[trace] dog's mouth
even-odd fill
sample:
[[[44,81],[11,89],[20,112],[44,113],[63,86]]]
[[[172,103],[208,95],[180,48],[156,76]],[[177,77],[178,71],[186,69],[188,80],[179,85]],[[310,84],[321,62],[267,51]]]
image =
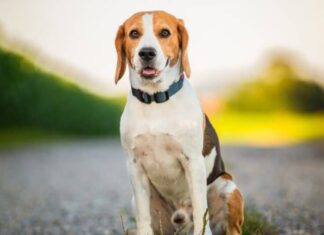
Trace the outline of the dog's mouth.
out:
[[[140,73],[143,78],[148,79],[152,79],[158,76],[160,72],[164,70],[164,68],[168,66],[169,62],[169,58],[168,58],[164,67],[162,70],[155,69],[155,68],[151,66],[147,66],[142,69]]]
[[[157,76],[159,72],[157,69],[147,66],[148,67],[143,68],[141,72],[141,75],[142,77],[147,79],[151,79]]]

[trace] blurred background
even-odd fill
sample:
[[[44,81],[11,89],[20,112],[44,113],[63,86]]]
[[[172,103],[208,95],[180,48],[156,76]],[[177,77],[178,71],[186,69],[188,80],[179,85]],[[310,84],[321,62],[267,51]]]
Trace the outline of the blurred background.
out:
[[[118,136],[120,116],[126,101],[126,95],[130,88],[127,74],[116,87],[113,80],[116,61],[114,39],[118,26],[135,11],[162,9],[167,11],[184,20],[190,36],[189,55],[192,71],[190,81],[199,95],[203,109],[209,116],[220,137],[223,155],[229,169],[245,196],[247,211],[244,234],[324,234],[324,140],[324,2],[320,0],[230,1],[156,1],[140,0],[136,1],[80,0],[59,1],[43,0],[0,0],[0,234],[122,234],[125,227],[133,225],[130,207],[131,192],[125,165],[125,154],[121,149]]]

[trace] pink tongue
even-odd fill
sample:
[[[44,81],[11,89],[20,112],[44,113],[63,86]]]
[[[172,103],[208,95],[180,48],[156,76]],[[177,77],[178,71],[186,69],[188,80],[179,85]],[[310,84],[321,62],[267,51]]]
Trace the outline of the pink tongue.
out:
[[[144,75],[154,75],[156,71],[154,70],[156,69],[146,68],[145,69],[144,68],[142,72],[143,74]]]

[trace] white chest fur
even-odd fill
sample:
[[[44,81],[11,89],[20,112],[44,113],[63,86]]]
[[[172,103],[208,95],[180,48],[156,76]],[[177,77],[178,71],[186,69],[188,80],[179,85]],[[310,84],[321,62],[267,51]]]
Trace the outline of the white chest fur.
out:
[[[183,168],[181,165],[179,158],[185,157],[183,151],[181,144],[177,142],[176,138],[169,134],[141,134],[135,137],[134,142],[133,154],[134,154],[135,161],[139,161],[151,182],[156,188],[165,198],[174,202],[175,203],[179,203],[184,200],[189,198],[189,192]]]
[[[188,199],[189,193],[183,168],[180,163],[183,159],[188,158],[200,157],[203,143],[202,122],[203,117],[197,97],[187,81],[185,79],[183,88],[167,102],[159,104],[153,103],[148,105],[141,103],[134,97],[130,95],[121,120],[121,138],[123,146],[135,161],[139,161],[150,180],[162,195],[175,203]]]

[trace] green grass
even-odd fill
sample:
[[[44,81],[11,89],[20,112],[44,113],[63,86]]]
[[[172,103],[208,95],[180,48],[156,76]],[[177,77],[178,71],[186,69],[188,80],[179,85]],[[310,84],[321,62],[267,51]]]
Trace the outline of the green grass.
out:
[[[2,130],[0,132],[0,147],[1,149],[8,148],[16,148],[20,146],[22,146],[26,144],[37,144],[54,142],[56,143],[59,141],[64,141],[69,140],[76,137],[77,136],[68,135],[64,134],[64,135],[53,132],[44,131],[42,130],[38,130],[34,128],[30,129],[26,128],[22,128],[18,129]],[[80,138],[78,135],[77,137]]]
[[[253,209],[247,209],[245,212],[245,220],[243,226],[243,235],[273,235],[278,234],[277,229],[272,225],[267,222],[264,218],[257,210]]]
[[[49,135],[73,135],[78,136],[117,135],[119,127],[119,121],[125,99],[121,98],[110,98],[100,97],[85,91],[73,84],[66,81],[60,77],[42,70],[38,67],[22,56],[11,52],[0,47],[0,134],[2,141],[4,138],[13,139],[16,135],[20,140],[22,136],[33,138]],[[42,133],[41,135],[34,133]]]
[[[249,208],[245,210],[244,217],[244,223],[242,229],[242,234],[245,235],[276,235],[278,234],[277,229],[274,225],[272,225],[268,222],[266,220],[263,215],[256,210],[257,209],[251,209]],[[132,222],[131,227],[135,228],[136,227],[135,223],[135,218],[131,215],[128,219]],[[123,229],[123,233],[124,235],[127,228],[125,228],[123,222],[121,222],[121,226]],[[124,216],[128,217],[126,215],[122,216],[121,214],[121,221],[124,221]],[[206,224],[205,220],[204,222],[204,226]]]
[[[211,121],[218,132],[222,143],[238,144],[259,145],[264,146],[293,144],[296,143],[324,138],[324,113],[313,113],[307,114],[282,112],[260,113],[226,111],[221,113],[210,116]]]
[[[257,76],[253,79],[251,78],[247,81],[243,82],[236,87],[233,87],[226,98],[227,102],[227,106],[233,110],[242,111],[264,111],[268,112],[281,111],[287,111],[305,113],[324,112],[324,88],[322,83],[316,82],[311,75],[303,74],[302,75],[290,60],[290,58],[279,56],[271,58],[267,67]]]

